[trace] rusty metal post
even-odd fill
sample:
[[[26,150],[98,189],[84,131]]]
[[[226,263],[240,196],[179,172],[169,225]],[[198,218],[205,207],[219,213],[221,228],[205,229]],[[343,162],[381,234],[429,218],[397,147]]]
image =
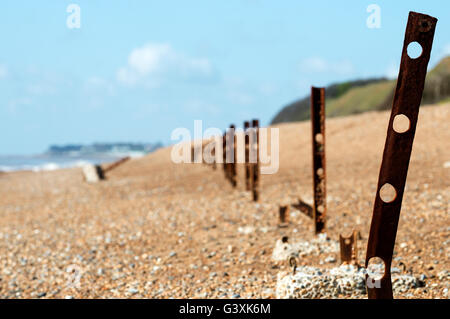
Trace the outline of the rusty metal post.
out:
[[[237,158],[237,150],[236,145],[237,143],[235,131],[235,125],[231,124],[233,125],[230,125],[230,138],[229,136],[230,145],[229,149],[233,152],[230,156],[232,162],[230,164],[230,181],[233,187],[237,187],[237,164],[236,166]]]
[[[249,158],[249,150],[250,152],[249,145],[249,139],[250,141],[249,130],[250,125],[249,121],[245,121],[244,124],[244,129],[245,149],[245,172],[246,190],[249,191],[251,190],[251,168]]]
[[[312,87],[311,92],[311,109],[312,131],[313,175],[313,190],[314,196],[313,215],[315,226],[315,233],[317,234],[325,231],[326,219],[326,168],[325,145],[325,89]]]
[[[348,237],[344,237],[341,235],[339,236],[340,246],[340,252],[341,264],[349,264],[358,265],[357,256],[357,245],[358,233],[357,231],[353,231],[353,233]]]
[[[313,208],[308,204],[301,199],[300,200],[299,198],[298,203],[292,204],[292,206],[309,217],[311,218],[315,217],[313,215]]]
[[[287,227],[289,223],[289,205],[284,205],[286,206],[279,206],[279,222],[278,226],[281,228]]]
[[[252,122],[252,134],[254,134],[253,143],[252,147],[254,148],[254,152],[256,152],[256,160],[254,164],[253,162],[252,169],[252,189],[253,199],[254,201],[258,201],[259,197],[259,181],[260,175],[259,160],[259,122],[256,118]]]
[[[231,155],[230,144],[231,146],[230,139],[230,131],[231,130],[227,129],[226,134],[226,174],[227,180],[231,182]]]
[[[223,151],[222,149],[223,161],[223,167],[224,173],[226,180],[228,177],[228,170],[226,160],[226,155],[227,151],[226,147],[227,139],[227,135],[226,131],[223,135],[223,141],[222,145]]]
[[[214,170],[216,170],[217,165],[216,160],[216,153],[217,143],[217,139],[215,135],[213,138],[214,147],[211,153],[212,157],[213,157],[212,168]]]
[[[365,263],[367,269],[370,259],[376,257],[381,258],[385,266],[385,272],[378,285],[367,285],[369,299],[392,299],[393,295],[390,269],[391,265],[402,201],[418,116],[432,45],[437,19],[433,17],[410,11],[406,30],[399,74],[387,134],[376,194]],[[422,55],[414,59],[408,56],[408,45],[413,42],[418,42],[422,48]],[[408,123],[404,128],[400,127],[401,121],[406,119]],[[392,197],[385,196],[384,191],[391,189]]]

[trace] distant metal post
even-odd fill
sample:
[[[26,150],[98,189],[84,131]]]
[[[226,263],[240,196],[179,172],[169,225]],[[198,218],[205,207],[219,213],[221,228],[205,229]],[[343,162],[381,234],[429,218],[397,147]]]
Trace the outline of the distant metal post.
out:
[[[279,222],[278,226],[281,228],[287,227],[289,224],[289,211],[290,206],[288,205],[280,205],[279,208]]]
[[[229,137],[230,145],[229,149],[233,152],[230,156],[231,160],[230,167],[230,181],[233,187],[237,187],[237,164],[236,166],[237,158],[237,151],[236,145],[237,143],[235,131],[235,125],[231,124],[233,125],[230,125],[230,135]]]
[[[313,164],[313,173],[312,171],[314,186],[313,187],[314,198],[313,215],[315,226],[315,233],[317,234],[325,231],[326,219],[326,168],[325,145],[325,89],[312,87],[311,92],[311,109],[312,131],[312,142]]]
[[[344,237],[341,235],[339,236],[340,246],[340,252],[341,264],[349,264],[358,265],[357,254],[357,245],[358,233],[357,231],[353,231],[352,235],[349,236],[351,237]]]
[[[226,180],[228,177],[228,170],[226,161],[227,145],[227,134],[226,131],[223,135],[223,141],[222,145],[223,151],[222,150],[223,160],[223,167],[224,173]]]
[[[217,143],[218,145],[217,141],[217,137],[215,135],[213,138],[214,148],[212,150],[211,154],[213,158],[212,159],[212,166],[213,170],[216,170],[216,153]]]
[[[416,127],[432,45],[437,19],[433,17],[410,11],[406,31],[398,79],[387,134],[379,177],[367,249],[365,264],[366,269],[371,258],[377,257],[383,260],[385,268],[385,272],[378,286],[371,287],[367,285],[369,299],[392,299],[393,295],[390,269],[395,242],[403,195]],[[408,57],[408,46],[414,42],[418,42],[422,48],[422,53],[418,58]]]
[[[249,133],[250,135],[249,130],[250,124],[247,120],[244,123],[244,128],[245,148],[245,172],[246,190],[249,191],[251,190],[251,167],[249,161],[249,150],[250,152],[249,145],[249,139],[250,141]]]
[[[252,166],[252,187],[253,199],[254,201],[258,201],[259,197],[259,179],[260,175],[259,162],[259,122],[256,118],[252,122],[252,134],[254,134],[253,143],[252,148],[253,146],[255,153],[256,151],[256,161]]]

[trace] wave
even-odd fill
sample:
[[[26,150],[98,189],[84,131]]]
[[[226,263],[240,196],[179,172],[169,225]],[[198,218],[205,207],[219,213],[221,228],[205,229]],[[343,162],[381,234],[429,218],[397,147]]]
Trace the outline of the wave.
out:
[[[31,171],[35,172],[46,171],[51,171],[68,168],[77,167],[81,167],[88,164],[98,164],[90,161],[78,160],[79,161],[67,162],[63,163],[49,162],[38,165],[32,165],[28,164],[22,165],[0,165],[0,171],[4,172],[25,171]]]
[[[51,171],[68,168],[77,167],[81,167],[87,164],[91,164],[95,165],[112,162],[128,156],[132,158],[138,158],[146,155],[146,153],[137,151],[114,151],[110,152],[93,154],[78,154],[54,155],[44,154],[24,156],[16,155],[4,156],[0,156],[0,172],[29,171],[37,172],[44,171]]]

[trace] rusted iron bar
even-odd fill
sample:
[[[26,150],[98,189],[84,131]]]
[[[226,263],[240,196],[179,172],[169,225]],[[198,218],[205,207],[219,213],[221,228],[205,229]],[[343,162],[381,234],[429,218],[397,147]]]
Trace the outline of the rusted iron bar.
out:
[[[295,275],[296,274],[297,264],[297,260],[295,255],[290,255],[288,258],[288,263],[290,267],[292,270],[292,275]]]
[[[309,217],[313,218],[313,208],[308,204],[301,199],[299,199],[297,204],[292,204],[292,206],[300,211]]]
[[[230,147],[231,143],[230,136],[230,132],[229,127],[226,132],[226,176],[228,181],[231,182],[231,152]]]
[[[130,159],[130,157],[128,156],[111,163],[110,165],[103,169],[103,173],[105,173],[112,170],[113,169],[117,167]]]
[[[420,13],[410,12],[406,29],[399,74],[387,134],[376,194],[365,263],[367,269],[371,258],[379,257],[383,260],[385,267],[385,272],[378,285],[367,285],[369,299],[392,299],[393,295],[390,269],[391,265],[402,201],[418,116],[432,45],[437,19]],[[414,59],[408,56],[408,46],[413,42],[418,42],[422,48],[422,55]],[[399,127],[403,119],[410,123],[403,128]],[[393,196],[389,197],[385,192],[391,190]]]
[[[255,119],[252,122],[252,130],[251,134],[253,134],[253,142],[252,140],[253,145],[251,146],[256,154],[256,159],[255,163],[252,164],[252,189],[253,199],[255,202],[258,201],[259,197],[259,186],[260,170],[259,165],[260,167],[259,160],[259,120]]]
[[[228,179],[228,169],[226,161],[227,147],[226,149],[227,139],[227,135],[226,131],[223,135],[222,150],[223,162],[222,162],[224,173],[225,178]]]
[[[217,136],[214,136],[212,139],[212,143],[214,143],[214,146],[212,150],[211,154],[213,158],[212,159],[212,169],[215,170],[216,170],[217,166],[216,151],[216,150],[218,146],[217,140]]]
[[[315,233],[317,234],[325,231],[326,219],[326,168],[325,145],[325,89],[312,87],[311,92],[311,109],[312,131],[313,174],[313,190],[314,196],[313,215],[315,226]]]
[[[101,165],[95,165],[89,164],[84,166],[83,169],[83,173],[86,181],[90,183],[95,183],[99,181],[107,179],[106,178],[106,173],[112,170],[130,159],[130,157],[128,156],[111,163],[104,168],[103,169]]]
[[[279,222],[278,226],[281,228],[287,227],[289,223],[289,205],[284,205],[286,206],[281,205],[283,206],[279,206]]]
[[[249,191],[251,190],[251,167],[249,158],[250,154],[249,143],[250,142],[249,129],[250,125],[249,121],[245,121],[244,124],[244,129],[245,149],[245,172],[246,190]]]
[[[340,252],[341,264],[347,264],[358,265],[357,256],[357,245],[358,233],[357,231],[353,231],[353,233],[348,237],[344,237],[341,235],[339,236],[340,246]]]
[[[233,125],[230,125],[230,134],[229,139],[230,143],[230,147],[229,149],[233,152],[230,156],[231,160],[230,167],[230,181],[233,187],[237,187],[237,164],[236,166],[237,158],[237,149],[236,144],[237,141],[235,131],[235,125],[231,124]]]

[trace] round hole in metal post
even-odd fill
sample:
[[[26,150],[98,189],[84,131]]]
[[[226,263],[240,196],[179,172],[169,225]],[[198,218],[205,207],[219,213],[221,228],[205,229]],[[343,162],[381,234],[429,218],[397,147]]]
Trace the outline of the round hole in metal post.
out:
[[[386,183],[380,188],[379,195],[382,201],[386,203],[390,203],[394,201],[396,198],[397,194],[396,190],[391,184],[387,183]]]
[[[323,135],[320,133],[319,133],[315,135],[315,141],[318,143],[322,144],[323,142]]]
[[[318,170],[317,168],[316,174],[320,177],[322,177],[324,173],[324,172],[323,168],[319,168]]]
[[[398,133],[403,133],[407,132],[410,128],[410,121],[408,117],[406,115],[402,114],[399,114],[395,116],[393,122],[393,130]]]
[[[423,51],[422,46],[416,41],[412,41],[414,42],[409,43],[407,48],[407,52],[408,56],[412,59],[416,59],[420,57],[421,56]]]

